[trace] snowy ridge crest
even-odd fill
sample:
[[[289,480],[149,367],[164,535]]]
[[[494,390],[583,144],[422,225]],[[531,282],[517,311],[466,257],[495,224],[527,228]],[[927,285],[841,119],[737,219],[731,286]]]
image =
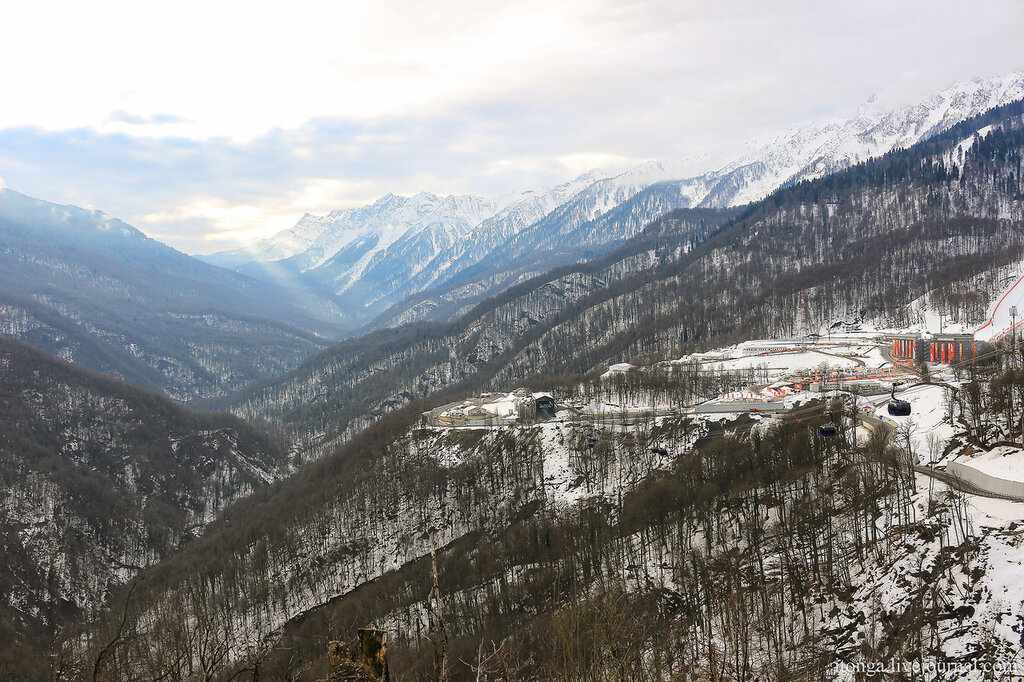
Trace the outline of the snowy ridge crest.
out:
[[[513,193],[496,198],[456,195],[440,197],[425,191],[408,198],[389,194],[364,207],[331,211],[325,216],[304,215],[295,226],[243,249],[212,255],[208,260],[231,268],[245,262],[280,262],[336,293],[357,293],[363,305],[382,305],[448,282],[459,273],[477,264],[500,268],[525,255],[576,248],[594,249],[626,240],[653,219],[674,208],[727,208],[759,201],[786,184],[819,177],[923,140],[988,109],[1024,98],[1024,72],[991,79],[979,79],[958,83],[915,103],[893,110],[883,110],[873,97],[864,102],[850,118],[803,123],[765,142],[748,145],[749,151],[732,160],[709,154],[648,161],[613,177],[595,170],[555,187]],[[598,229],[588,229],[588,225],[624,208],[631,216]],[[658,202],[632,201],[657,184],[666,188]]]

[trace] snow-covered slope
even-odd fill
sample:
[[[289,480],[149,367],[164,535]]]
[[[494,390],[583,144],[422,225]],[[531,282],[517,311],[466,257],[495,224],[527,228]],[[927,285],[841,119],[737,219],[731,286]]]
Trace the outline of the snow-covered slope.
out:
[[[221,252],[202,257],[206,262],[241,270],[251,263],[276,263],[278,272],[282,270],[303,273],[319,269],[315,280],[338,282],[338,289],[343,290],[372,265],[376,255],[388,251],[392,246],[425,233],[433,237],[450,238],[463,234],[520,197],[519,193],[493,198],[455,195],[440,197],[425,191],[410,197],[397,196],[390,193],[371,204],[356,208],[335,210],[323,216],[306,214],[292,227],[244,248]]]
[[[822,176],[898,148],[904,148],[945,130],[959,122],[992,108],[1024,97],[1024,72],[988,80],[978,79],[959,83],[916,103],[891,111],[880,109],[873,97],[861,105],[852,118],[804,124],[782,134],[741,158],[706,176],[719,182],[701,201],[702,205],[713,206],[737,205],[762,199],[783,184]],[[722,182],[738,173],[746,173],[747,181],[740,183]]]
[[[975,334],[977,338],[984,340],[994,340],[1002,337],[1009,333],[1013,328],[1024,324],[1024,275],[1013,280],[1001,295],[993,301],[989,307],[987,320],[978,327]]]
[[[594,169],[570,181],[545,190],[523,192],[519,199],[478,225],[473,231],[473,239],[461,241],[439,253],[410,283],[410,293],[421,290],[439,281],[449,278],[449,273],[457,272],[467,266],[478,262],[498,246],[531,225],[542,219],[568,200],[607,176],[605,172]]]
[[[323,219],[323,228],[308,248],[292,260],[304,271],[321,267],[348,247],[365,245],[360,254],[367,257],[360,264],[364,266],[354,271],[335,274],[334,279],[340,281],[347,275],[349,280],[362,271],[374,254],[384,251],[404,238],[428,231],[444,234],[462,234],[503,208],[499,200],[468,196],[452,196],[440,197],[424,191],[409,198],[388,194],[369,206],[333,212]]]
[[[440,251],[452,247],[483,221],[520,197],[516,194],[492,199],[469,196],[438,196],[424,191],[411,197],[388,194],[372,204],[358,208],[333,211],[324,217],[305,215],[293,229],[277,235],[261,248],[263,276],[281,277],[340,294],[345,294],[367,306],[372,305],[421,271]],[[251,271],[252,264],[235,264],[242,271]],[[210,258],[214,262],[224,262],[225,253]],[[286,253],[287,257],[276,259],[270,255]]]

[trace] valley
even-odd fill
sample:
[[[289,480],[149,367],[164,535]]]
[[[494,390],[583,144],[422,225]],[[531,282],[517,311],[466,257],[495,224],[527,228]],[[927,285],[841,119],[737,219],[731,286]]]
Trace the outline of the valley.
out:
[[[0,186],[0,680],[41,680],[382,680],[478,681],[861,680],[884,668],[892,679],[989,681],[1023,674],[1024,368],[1024,147],[1024,73],[955,84],[896,107],[866,101],[850,116],[822,118],[720,153],[646,161],[620,156],[616,172],[576,170],[568,181],[492,195],[422,191],[382,194],[374,184],[315,179],[348,192],[349,201],[247,245],[192,257],[101,211],[37,199]],[[229,210],[203,197],[199,209],[173,220],[219,220],[225,242],[268,231],[244,223],[259,202]],[[203,142],[239,153],[253,140],[216,137]],[[313,144],[275,163],[316,164]],[[314,201],[289,185],[293,205]]]
[[[287,453],[259,432],[230,415],[194,415],[163,397],[79,368],[10,338],[0,337],[0,458],[2,462],[0,532],[3,537],[0,610],[2,617],[0,671],[10,679],[12,665],[22,672],[47,670],[55,662],[43,654],[64,632],[99,615],[107,598],[144,569],[175,553],[204,532],[222,509],[291,472]]]
[[[204,264],[143,235],[139,230],[99,212],[52,204],[0,188],[0,333],[26,341],[57,356],[182,401],[200,397],[220,395],[257,379],[286,371],[345,332],[343,305],[317,293],[292,291]]]
[[[475,399],[493,415],[479,425],[454,421],[462,400],[421,414],[405,410],[405,430],[385,445],[376,426],[344,448],[357,475],[336,496],[302,501],[303,521],[265,550],[248,548],[231,574],[243,584],[222,584],[220,592],[277,594],[262,607],[232,616],[231,626],[205,611],[247,664],[280,676],[327,670],[314,632],[370,626],[390,632],[393,666],[410,672],[430,665],[432,607],[419,592],[432,542],[436,544],[448,637],[464,662],[481,641],[502,637],[504,655],[489,658],[490,674],[634,676],[648,680],[724,656],[729,674],[746,677],[773,666],[839,670],[891,650],[863,646],[910,647],[903,622],[922,607],[921,631],[937,643],[919,654],[929,661],[987,651],[1009,666],[1016,639],[1012,629],[990,631],[1001,609],[1019,609],[1024,597],[1004,574],[1015,518],[1024,508],[986,491],[979,497],[942,481],[955,465],[971,468],[998,451],[1005,478],[1024,491],[1013,461],[1024,456],[1024,446],[1003,450],[984,444],[1011,437],[1015,426],[991,412],[1005,370],[992,350],[964,362],[899,364],[885,358],[897,338],[917,333],[931,344],[929,332],[867,327],[826,340],[757,340],[646,366],[621,364],[585,379]],[[803,633],[736,628],[727,608],[767,608],[757,600],[711,606],[699,599],[699,569],[711,576],[759,575],[749,599],[792,591],[794,616],[806,616]],[[624,629],[644,645],[608,659],[582,651],[569,661],[529,643],[552,627],[618,641]],[[708,629],[703,641],[660,639],[681,622]],[[160,605],[163,598],[134,607],[162,619],[180,617]],[[907,417],[886,413],[891,391],[912,406]],[[554,398],[553,411],[523,412],[523,406]],[[953,597],[961,572],[970,576],[968,596]],[[763,478],[785,451],[798,459]],[[887,603],[884,620],[871,624],[861,618]],[[599,609],[597,622],[573,614],[575,609]],[[683,661],[674,658],[681,640],[694,647]],[[829,643],[827,656],[808,648],[807,640]],[[979,405],[968,399],[972,384],[982,389]],[[825,557],[842,554],[848,563],[842,569]],[[259,512],[274,517],[281,498]],[[452,675],[470,675],[474,665],[467,663]],[[151,632],[174,631],[173,619]],[[532,616],[522,631],[522,605]],[[675,517],[675,505],[696,515]],[[319,528],[315,543],[306,529]]]

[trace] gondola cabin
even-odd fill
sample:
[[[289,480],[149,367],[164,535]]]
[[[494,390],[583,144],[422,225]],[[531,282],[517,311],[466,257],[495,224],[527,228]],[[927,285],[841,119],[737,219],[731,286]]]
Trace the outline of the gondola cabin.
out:
[[[909,416],[911,413],[911,404],[905,400],[893,399],[888,404],[888,413],[892,416]]]
[[[820,437],[829,438],[837,436],[837,427],[833,424],[824,424],[819,427],[818,433]]]

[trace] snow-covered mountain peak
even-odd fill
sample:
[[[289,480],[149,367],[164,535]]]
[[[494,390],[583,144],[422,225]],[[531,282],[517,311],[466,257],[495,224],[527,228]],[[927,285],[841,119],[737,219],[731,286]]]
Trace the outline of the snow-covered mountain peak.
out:
[[[570,183],[585,184],[589,184],[605,178],[610,177],[609,173],[602,169],[595,168],[587,171],[579,175],[571,180]]]
[[[763,198],[783,184],[821,176],[901,147],[906,147],[943,131],[959,122],[992,108],[1024,97],[1024,73],[1015,73],[991,79],[977,79],[958,83],[913,103],[894,109],[884,109],[873,95],[859,105],[855,115],[849,118],[813,121],[800,124],[749,151],[717,172],[718,176],[745,171],[747,178],[743,183],[734,183],[729,195],[710,196],[704,200],[706,205],[718,206],[737,205]]]
[[[423,191],[408,197],[389,193],[369,205],[332,214],[322,219],[323,228],[310,245],[291,259],[299,270],[305,271],[317,268],[337,257],[348,264],[332,275],[331,280],[351,282],[356,273],[362,273],[380,253],[425,231],[429,231],[445,235],[444,241],[465,234],[481,222],[497,213],[503,206],[501,201],[487,198],[465,195],[439,196],[430,192]]]
[[[986,110],[1024,97],[1024,72],[997,77],[964,81],[900,107],[888,106],[873,96],[860,103],[849,117],[806,121],[764,139],[720,151],[650,160],[613,176],[601,170],[590,170],[567,182],[548,188],[509,193],[491,198],[461,195],[439,195],[425,191],[407,197],[390,193],[363,207],[332,211],[325,216],[304,215],[293,228],[252,246],[245,255],[249,261],[287,259],[289,267],[311,276],[317,286],[327,285],[336,292],[359,289],[361,302],[389,301],[445,282],[481,262],[500,269],[518,258],[551,251],[569,253],[582,247],[592,251],[628,238],[651,220],[673,208],[724,208],[758,201],[786,184],[822,176],[901,147],[907,147]]]

